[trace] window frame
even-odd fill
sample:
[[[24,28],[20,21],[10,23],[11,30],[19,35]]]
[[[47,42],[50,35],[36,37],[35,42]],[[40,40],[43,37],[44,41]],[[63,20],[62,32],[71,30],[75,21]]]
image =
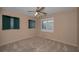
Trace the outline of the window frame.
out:
[[[44,32],[54,32],[54,18],[44,18],[46,19],[41,19],[41,31]],[[53,28],[52,26],[52,29],[48,30],[50,29],[44,29],[42,28],[43,24],[42,26],[43,21],[49,21],[50,20],[51,22],[51,19],[53,23],[52,24]]]
[[[33,20],[29,19],[28,22],[28,28],[30,29],[34,29],[35,27],[35,20]]]
[[[20,20],[19,17],[7,16],[7,15],[2,15],[2,30],[9,30],[9,29],[19,29],[20,28]],[[9,25],[6,27],[7,24]],[[8,18],[8,21],[7,21],[7,18]],[[18,22],[16,23],[16,22]],[[18,24],[16,25],[16,24]],[[6,19],[5,18],[6,18]],[[6,21],[5,20],[6,20]],[[9,23],[8,23],[9,22]],[[6,25],[5,25],[6,24]]]

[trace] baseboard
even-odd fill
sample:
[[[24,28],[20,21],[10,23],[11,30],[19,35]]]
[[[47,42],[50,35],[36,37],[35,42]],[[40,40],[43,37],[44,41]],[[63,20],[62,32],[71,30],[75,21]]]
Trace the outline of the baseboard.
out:
[[[62,43],[68,45],[76,47],[79,47],[75,44],[70,44],[63,41],[61,41],[53,39],[46,38],[38,36],[33,36],[31,37],[19,39],[12,41],[8,41],[1,44],[0,45],[1,46],[12,43],[16,42],[21,40],[28,39],[35,37],[38,37],[51,40]]]
[[[35,36],[31,37],[19,39],[12,41],[8,41],[1,44],[0,45],[1,46],[2,46],[12,43],[22,40],[27,39],[33,38]]]
[[[42,37],[38,36],[38,37],[51,40],[61,43],[72,46],[77,47],[79,47],[75,44],[71,44],[63,41],[52,39]]]

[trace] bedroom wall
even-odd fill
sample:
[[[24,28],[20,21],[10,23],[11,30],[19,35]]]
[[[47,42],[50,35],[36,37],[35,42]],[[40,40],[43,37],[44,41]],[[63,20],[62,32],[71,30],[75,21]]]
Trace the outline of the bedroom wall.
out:
[[[38,28],[39,34],[38,36],[49,39],[61,42],[67,44],[75,46],[77,46],[77,8],[73,8],[75,9],[68,11],[64,11],[58,12],[54,14],[53,14],[51,18],[53,17],[55,22],[55,27],[53,28],[55,28],[54,32],[43,32],[39,30],[41,28]],[[39,22],[38,26],[42,25],[41,24],[41,22],[40,24],[41,20],[39,21],[38,19],[38,24]]]
[[[78,49],[79,47],[79,6],[77,9],[77,19],[78,27],[77,32],[78,30],[77,35],[78,41],[77,39]]]
[[[28,19],[32,17],[29,17],[21,13],[15,12],[9,11],[11,10],[8,11],[4,9],[5,10],[0,11],[1,12],[0,15],[0,45],[2,45],[13,42],[24,39],[30,38],[35,36],[35,29],[28,29]],[[6,15],[17,17],[21,18],[20,19],[20,29],[17,30],[17,29],[3,30],[2,29],[2,16],[3,14]]]
[[[68,11],[64,11],[58,12],[52,15],[52,17],[49,18],[52,18],[53,17],[55,22],[55,28],[54,32],[42,32],[40,28],[41,22],[41,20],[40,19],[36,19],[36,28],[34,29],[28,29],[28,19],[32,17],[29,17],[21,13],[15,12],[4,10],[0,11],[1,12],[0,15],[0,45],[2,45],[13,42],[24,39],[30,38],[35,36],[39,36],[44,38],[53,40],[61,42],[67,44],[75,46],[77,46],[77,44],[79,40],[77,38],[78,34],[77,36],[78,32],[77,34],[77,23],[78,19],[77,18],[78,15],[77,10],[78,12],[77,8],[73,8],[75,9]],[[20,17],[20,29],[18,30],[11,30],[13,29],[7,30],[2,30],[2,16],[3,14],[17,17]]]

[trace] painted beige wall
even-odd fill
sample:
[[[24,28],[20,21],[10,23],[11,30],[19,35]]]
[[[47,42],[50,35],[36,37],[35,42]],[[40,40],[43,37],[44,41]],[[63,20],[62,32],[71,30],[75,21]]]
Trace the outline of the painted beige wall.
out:
[[[77,21],[78,25],[77,28],[78,26],[77,32],[78,30],[77,35],[78,41],[77,39],[78,49],[79,47],[79,6],[77,9]]]
[[[77,46],[77,10],[75,7],[73,10],[67,11],[63,11],[53,14],[52,17],[54,18],[55,24],[55,28],[54,32],[43,32],[39,30],[41,28],[38,28],[39,34],[38,36],[49,39],[61,42],[63,42],[63,43],[75,46]],[[42,25],[41,24],[40,22],[42,21],[37,21],[39,22],[38,26]]]
[[[55,24],[55,28],[54,32],[48,32],[50,33],[46,32],[41,32],[40,29],[40,25],[41,25],[40,21],[41,23],[40,19],[36,19],[36,28],[31,30],[28,29],[28,19],[31,18],[21,13],[9,11],[3,10],[4,11],[0,13],[0,41],[0,45],[2,45],[12,42],[20,40],[25,39],[36,36],[38,36],[49,39],[65,43],[65,44],[69,44],[75,46],[77,46],[77,14],[78,16],[77,12],[77,8],[73,8],[75,9],[68,11],[64,11],[58,12],[52,15],[53,19],[54,17]],[[18,30],[13,30],[11,29],[12,30],[7,30],[3,31],[1,28],[2,28],[2,19],[1,15],[3,14],[18,17],[20,17],[20,29]]]
[[[1,14],[0,15],[0,45],[2,45],[16,41],[29,38],[35,36],[35,29],[28,29],[28,19],[31,17],[26,16],[23,14],[16,12],[12,12],[4,10],[3,10]],[[16,30],[9,29],[11,30],[2,30],[2,19],[1,15],[4,15],[2,14],[7,15],[18,17],[20,18],[20,29],[18,30],[14,29]]]

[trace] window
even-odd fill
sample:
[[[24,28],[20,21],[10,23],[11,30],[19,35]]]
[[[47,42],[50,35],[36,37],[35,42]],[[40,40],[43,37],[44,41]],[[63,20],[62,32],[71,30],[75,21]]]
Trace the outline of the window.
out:
[[[3,15],[2,18],[2,28],[3,30],[12,29],[19,29],[19,18],[15,17],[14,17]]]
[[[28,20],[28,28],[31,29],[35,28],[35,20]]]
[[[53,32],[54,30],[54,22],[53,18],[48,18],[46,19],[42,19],[42,20],[41,24],[42,22],[41,30],[47,32]]]

